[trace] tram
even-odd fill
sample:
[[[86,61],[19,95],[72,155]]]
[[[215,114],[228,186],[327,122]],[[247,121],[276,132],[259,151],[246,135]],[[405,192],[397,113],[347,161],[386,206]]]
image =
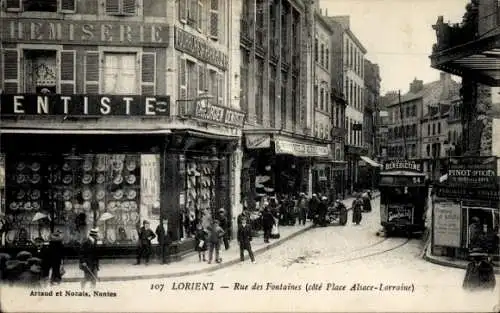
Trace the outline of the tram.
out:
[[[398,233],[411,236],[417,233],[422,233],[425,228],[425,217],[428,204],[429,190],[426,181],[426,176],[422,170],[422,164],[413,160],[391,160],[383,163],[380,178],[379,188],[380,192],[380,214],[381,222],[387,237]]]

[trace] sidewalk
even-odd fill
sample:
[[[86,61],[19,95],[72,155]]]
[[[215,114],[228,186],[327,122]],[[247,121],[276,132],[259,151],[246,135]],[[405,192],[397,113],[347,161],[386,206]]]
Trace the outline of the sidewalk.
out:
[[[423,257],[428,262],[443,266],[451,267],[455,268],[466,269],[469,262],[464,260],[459,260],[454,258],[441,256],[437,256],[431,255],[430,247],[427,247]],[[500,274],[500,268],[497,264],[494,268],[495,274]]]
[[[135,259],[101,260],[100,265],[99,277],[100,281],[122,281],[144,279],[169,278],[185,276],[211,272],[239,263],[239,249],[237,241],[232,239],[230,249],[226,251],[222,248],[221,253],[222,262],[209,264],[206,262],[200,262],[197,253],[193,252],[188,253],[179,261],[174,261],[167,265],[158,264],[156,259],[147,266],[143,265],[134,266]],[[267,244],[263,242],[263,236],[257,237],[252,241],[252,247],[255,255],[261,254],[267,250],[275,247],[305,232],[313,227],[312,222],[308,221],[306,225],[294,226],[280,226],[280,238],[273,240]],[[64,265],[66,272],[63,278],[63,282],[77,282],[81,280],[83,275],[76,262]],[[350,207],[354,198],[350,197],[343,201],[346,206]],[[245,261],[249,262],[247,253],[245,255]]]

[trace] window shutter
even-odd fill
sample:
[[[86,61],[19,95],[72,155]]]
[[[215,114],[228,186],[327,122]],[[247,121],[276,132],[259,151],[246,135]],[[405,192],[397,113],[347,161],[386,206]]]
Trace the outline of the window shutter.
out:
[[[95,51],[87,51],[85,58],[85,92],[89,94],[98,94],[99,92],[99,52]]]
[[[119,14],[120,12],[120,0],[106,0],[106,14]]]
[[[219,17],[219,13],[218,8],[219,10],[219,5],[218,0],[211,0],[210,15],[210,19],[209,34],[211,38],[216,40],[218,39]]]
[[[21,1],[23,0],[7,0],[6,3],[6,9],[9,10],[17,11],[21,10]]]
[[[197,26],[198,12],[198,0],[189,0],[188,17],[188,24],[193,27],[199,27]]]
[[[73,50],[67,50],[65,51],[61,51],[60,56],[60,86],[59,90],[61,94],[69,95],[75,93],[76,59],[76,52]]]
[[[156,53],[152,52],[143,52],[141,58],[141,87],[143,95],[155,95],[156,91],[155,90],[156,56]]]
[[[206,80],[207,80],[206,74],[207,74],[206,66],[203,64],[199,64],[198,67],[199,74],[199,78],[198,83],[199,81],[199,88],[198,86],[199,92],[200,93],[204,93],[207,88],[207,84]]]
[[[187,82],[186,63],[186,59],[179,57],[178,60],[178,64],[179,68],[178,77],[179,93],[178,100],[187,100]]]
[[[217,75],[217,103],[220,105],[224,105],[224,73],[220,74],[219,72]]]
[[[75,13],[76,11],[76,0],[60,0],[60,11],[63,13]]]
[[[200,32],[202,31],[203,17],[203,2],[199,0],[198,0],[197,7],[197,27]]]
[[[20,61],[19,59],[20,55],[18,50],[14,49],[4,49],[3,62],[4,62],[3,66],[4,88],[4,92],[12,94],[18,93],[19,89],[19,67]]]
[[[185,23],[187,22],[187,18],[188,2],[190,0],[179,0],[178,3],[179,20],[183,23]]]
[[[122,0],[122,13],[128,15],[135,15],[136,13],[136,0]]]

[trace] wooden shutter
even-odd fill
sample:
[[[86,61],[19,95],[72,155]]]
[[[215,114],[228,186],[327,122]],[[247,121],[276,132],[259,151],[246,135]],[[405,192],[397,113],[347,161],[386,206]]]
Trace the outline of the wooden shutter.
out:
[[[198,0],[189,0],[188,17],[188,24],[195,28],[199,26],[197,26],[198,12]]]
[[[211,0],[210,12],[209,33],[209,34],[211,38],[217,40],[219,35],[219,5],[218,0]]]
[[[61,0],[59,1],[60,5],[60,11],[63,13],[75,13],[76,11],[76,0]]]
[[[203,64],[199,64],[198,67],[199,79],[198,81],[199,85],[198,87],[199,93],[204,93],[207,88],[207,70],[205,65]]]
[[[99,58],[99,52],[95,51],[87,51],[85,58],[85,92],[89,94],[99,94],[99,63],[100,65]]]
[[[178,0],[178,8],[179,18],[180,22],[185,23],[187,22],[188,0]]]
[[[19,11],[21,10],[21,6],[22,0],[6,0],[6,9],[9,11]]]
[[[113,15],[120,14],[120,0],[105,0],[106,2],[106,14]]]
[[[156,53],[152,52],[143,52],[141,58],[141,87],[143,95],[155,95],[156,91],[155,92],[156,57]]]
[[[200,32],[202,31],[203,19],[203,2],[199,0],[197,2],[197,28]]]
[[[136,13],[136,0],[122,0],[122,13],[126,15],[135,15]]]
[[[3,60],[3,68],[4,88],[4,92],[7,93],[14,94],[19,92],[19,75],[20,55],[19,51],[16,49],[4,49]]]
[[[218,73],[216,77],[217,77],[217,103],[220,105],[224,105],[224,77],[224,73]]]
[[[61,94],[68,95],[75,93],[76,59],[76,52],[73,50],[64,50],[66,51],[61,51],[60,56],[60,81],[59,79],[60,86],[59,91]]]
[[[184,59],[180,57],[178,57],[178,65],[179,69],[178,74],[178,86],[179,91],[178,100],[187,100],[187,72],[186,68],[187,64],[186,63],[186,59]]]

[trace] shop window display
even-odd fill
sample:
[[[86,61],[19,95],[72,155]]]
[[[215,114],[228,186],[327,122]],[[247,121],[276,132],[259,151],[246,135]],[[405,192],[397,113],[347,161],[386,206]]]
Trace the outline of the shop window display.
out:
[[[191,158],[187,160],[186,165],[185,185],[186,195],[185,211],[183,217],[184,237],[192,237],[196,230],[196,224],[204,220],[208,220],[207,215],[214,216],[216,211],[215,204],[217,185],[217,172],[218,162],[208,158]]]
[[[141,188],[141,154],[84,154],[76,156],[58,157],[49,155],[7,156],[6,169],[6,219],[8,226],[6,245],[23,246],[40,236],[47,241],[52,226],[64,234],[64,244],[76,244],[84,238],[89,228],[96,226],[100,229],[101,243],[107,245],[135,244],[138,237],[136,226],[142,217]],[[159,200],[159,192],[156,200],[147,199],[149,207],[153,206],[150,202]],[[159,174],[153,178],[159,183]]]

